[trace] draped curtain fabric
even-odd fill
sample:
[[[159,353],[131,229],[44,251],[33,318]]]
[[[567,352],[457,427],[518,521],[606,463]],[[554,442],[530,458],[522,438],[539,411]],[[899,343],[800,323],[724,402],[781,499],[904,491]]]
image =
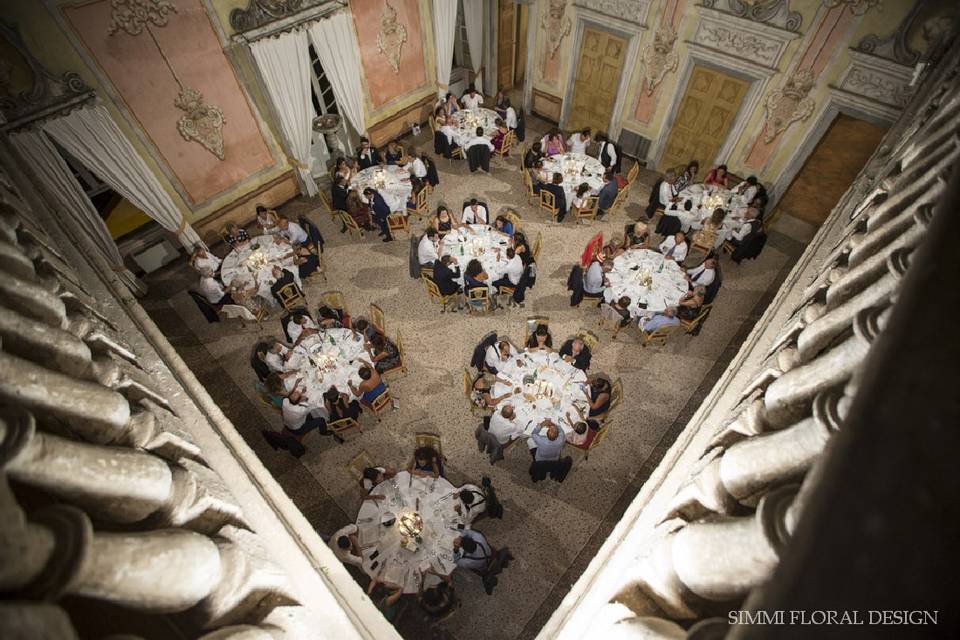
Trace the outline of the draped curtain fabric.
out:
[[[290,153],[309,196],[315,195],[319,191],[311,175],[312,120],[315,116],[312,100],[309,65],[309,42],[307,33],[302,28],[273,37],[251,43],[250,47],[278,116],[280,126],[290,146]]]
[[[42,181],[62,213],[73,217],[88,235],[121,280],[136,296],[146,295],[146,285],[124,267],[120,253],[104,222],[52,141],[41,131],[24,131],[10,135],[11,142],[26,162]]]
[[[484,0],[463,0],[464,18],[471,61],[475,78],[474,84],[478,91],[482,93],[483,89],[482,79],[480,75],[483,59],[483,18]]]
[[[458,0],[433,0],[433,14],[437,72],[438,92],[441,97],[445,95],[449,87],[450,77],[453,60],[454,42],[456,27]]]
[[[189,249],[203,243],[147,165],[102,105],[76,109],[70,113],[44,123],[43,130],[52,137],[112,188],[167,230],[177,234],[182,244]]]
[[[366,132],[362,87],[362,72],[359,54],[359,45],[357,41],[350,14],[344,10],[326,19],[311,24],[309,28],[309,36],[319,58],[325,74],[332,87],[339,111],[351,124],[356,132],[361,133]]]

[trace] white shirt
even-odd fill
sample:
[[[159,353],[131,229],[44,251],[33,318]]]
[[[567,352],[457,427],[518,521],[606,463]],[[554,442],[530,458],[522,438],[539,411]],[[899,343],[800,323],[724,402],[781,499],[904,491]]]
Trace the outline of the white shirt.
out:
[[[466,109],[476,109],[483,104],[483,97],[478,91],[472,96],[468,93],[463,96],[460,101],[463,108]]]
[[[458,131],[452,126],[448,124],[444,124],[444,125],[440,127],[440,131],[444,134],[447,139],[448,144],[453,144]]]
[[[463,209],[461,217],[461,224],[489,224],[488,213],[487,208],[479,204],[478,203],[475,210],[469,205]]]
[[[505,273],[508,279],[514,286],[518,285],[523,274],[524,270],[524,266],[520,257],[521,256],[515,254],[513,258],[509,260],[506,266]]]
[[[608,141],[600,143],[596,158],[600,161],[605,148],[608,149],[608,153],[610,160],[610,165],[611,167],[616,165],[617,157],[616,151],[614,145]]]
[[[216,304],[224,297],[225,293],[224,289],[220,283],[215,278],[206,276],[201,278],[198,286],[199,292],[202,295],[212,304]]]
[[[755,185],[751,185],[747,186],[748,184],[745,180],[737,185],[734,189],[735,192],[739,192],[742,186],[746,188],[741,195],[745,203],[749,204],[753,200],[756,195],[757,191],[757,187]]]
[[[209,270],[211,273],[215,273],[220,266],[221,260],[211,253],[207,253],[205,257],[196,257],[194,260],[194,267],[199,273],[205,270]]]
[[[508,107],[505,112],[505,123],[509,129],[516,129],[518,123],[518,119],[515,111],[513,107]]]
[[[305,230],[298,223],[292,222],[289,222],[286,230],[281,231],[281,235],[293,244],[303,244],[307,242],[309,238]]]
[[[357,524],[351,523],[333,533],[330,539],[329,545],[337,558],[344,564],[351,564],[357,566],[362,566],[362,557],[352,554],[352,547],[345,549],[340,548],[338,544],[339,538],[345,536],[356,535],[359,530]]]
[[[664,208],[667,209],[671,207],[673,198],[677,196],[677,194],[672,184],[665,180],[661,182],[659,193],[659,199]]]
[[[284,398],[282,405],[282,418],[284,426],[291,430],[297,430],[303,426],[311,409],[305,405],[292,403],[288,398]]]
[[[496,343],[487,348],[484,361],[487,367],[491,369],[500,369],[504,362],[509,361],[510,357],[516,355],[516,349],[511,345],[508,346],[508,356],[507,360],[503,359],[500,352],[499,343]]]
[[[522,427],[515,420],[509,420],[501,415],[503,414],[498,411],[491,416],[489,429],[489,433],[495,437],[501,445],[505,445],[511,440],[519,436],[522,432]]]
[[[407,164],[410,174],[418,178],[424,178],[427,174],[427,169],[421,158],[415,158]]]
[[[435,241],[425,234],[421,239],[418,246],[418,260],[420,265],[428,265],[432,266],[434,262],[438,259],[438,249]]]
[[[735,231],[728,232],[727,240],[735,240],[739,242],[743,241],[752,230],[753,228],[750,221],[744,221],[744,223]]]
[[[265,362],[270,369],[275,372],[282,372],[284,369],[284,365],[285,361],[284,358],[290,349],[284,346],[282,346],[280,353],[275,353],[268,351],[265,357]]]
[[[305,328],[317,329],[317,326],[313,320],[306,316],[305,324],[301,325],[292,320],[287,324],[287,331],[290,337],[291,341],[295,343]]]
[[[567,141],[568,148],[570,152],[582,154],[586,154],[587,147],[589,143],[589,138],[584,139],[580,133],[573,133]]]
[[[707,287],[715,280],[715,270],[705,268],[702,264],[689,272],[692,284]]]
[[[487,146],[493,152],[495,148],[490,139],[484,136],[475,136],[464,145],[465,148],[468,149],[475,145],[482,144]]]
[[[602,292],[603,288],[603,271],[600,262],[594,260],[587,270],[584,280],[584,291],[591,294],[597,294]]]
[[[665,256],[669,254],[678,264],[685,260],[688,250],[687,242],[685,242],[677,247],[674,236],[670,236],[663,241],[659,246],[660,252]]]

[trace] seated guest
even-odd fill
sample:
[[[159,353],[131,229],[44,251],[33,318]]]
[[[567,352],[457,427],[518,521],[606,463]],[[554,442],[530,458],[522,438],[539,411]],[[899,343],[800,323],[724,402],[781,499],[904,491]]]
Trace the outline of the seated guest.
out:
[[[257,222],[265,234],[273,234],[278,230],[277,227],[278,217],[275,211],[268,209],[263,204],[257,204],[256,207]]]
[[[505,99],[505,110],[501,117],[505,122],[506,126],[511,130],[517,129],[518,125],[518,117],[516,111],[511,105],[509,98]]]
[[[455,538],[453,543],[455,563],[458,567],[471,570],[481,575],[484,587],[488,595],[492,594],[494,588],[498,582],[497,576],[487,573],[488,568],[495,558],[495,552],[481,532],[471,529],[465,529],[459,537]]]
[[[373,363],[377,371],[382,374],[399,366],[400,362],[400,354],[397,345],[381,334],[376,333],[370,341]]]
[[[346,207],[345,211],[353,218],[362,229],[372,230],[373,228],[370,210],[369,206],[363,202],[359,193],[354,190],[350,190],[346,198]]]
[[[279,291],[286,286],[290,284],[296,284],[296,278],[294,274],[290,269],[281,267],[274,265],[271,270],[274,281],[270,288],[272,294],[282,306],[282,301],[279,296]]]
[[[363,192],[364,197],[370,204],[372,220],[380,227],[380,236],[383,242],[389,242],[393,240],[389,230],[387,219],[391,212],[389,207],[381,195],[371,187],[367,187]]]
[[[475,132],[475,136],[468,141],[464,146],[464,149],[468,151],[472,147],[476,145],[485,145],[492,153],[495,149],[495,148],[490,139],[485,136],[484,133],[483,128],[478,126]]]
[[[524,235],[521,231],[514,231],[514,248],[516,252],[520,256],[524,266],[527,266],[535,261],[528,243]],[[527,286],[534,286],[531,284]]]
[[[660,184],[658,199],[658,207],[665,210],[670,209],[676,209],[676,203],[680,200],[676,187],[675,189],[676,175],[672,170],[668,170],[665,174]]]
[[[692,286],[699,286],[708,287],[715,279],[717,262],[715,257],[709,254],[703,263],[687,272],[688,280]]]
[[[667,307],[663,312],[657,313],[642,323],[641,328],[648,333],[652,332],[660,328],[676,325],[680,323],[680,319],[676,316],[676,309],[673,307]]]
[[[558,211],[556,219],[558,223],[563,221],[567,211],[567,205],[565,191],[563,187],[563,177],[561,173],[557,172],[553,174],[551,183],[543,185],[541,188],[553,194]]]
[[[530,437],[530,439],[535,446],[531,450],[531,454],[536,462],[546,462],[555,461],[560,459],[565,441],[565,436],[563,431],[550,419],[545,419],[536,427]],[[546,432],[542,434],[544,427],[547,427]]]
[[[470,524],[484,515],[487,507],[487,497],[485,492],[482,487],[468,483],[463,485],[452,494],[458,501],[454,508],[457,513]],[[484,477],[483,482],[484,486],[489,486],[490,482],[490,478]]]
[[[392,624],[395,622],[400,612],[398,603],[403,595],[403,586],[383,580],[378,576],[373,578],[370,582],[367,588],[367,593],[371,600],[385,619]]]
[[[522,308],[524,305],[524,287],[520,285],[525,269],[522,260],[516,253],[515,249],[511,247],[506,249],[507,264],[505,268],[505,275],[497,281],[493,282],[493,286],[498,288],[502,286],[514,288],[514,292],[509,304],[516,304]]]
[[[211,271],[206,269],[201,272],[201,276],[198,285],[198,292],[211,304],[218,307],[227,304],[235,304],[230,294],[226,292],[220,281],[216,279]]]
[[[287,240],[293,245],[310,245],[309,237],[306,231],[301,225],[296,222],[291,221],[282,215],[278,220],[279,234]]]
[[[726,216],[726,211],[721,208],[716,208],[709,217],[704,220],[701,224],[700,232],[717,236],[722,228],[724,220]]]
[[[226,226],[226,232],[225,239],[232,249],[235,249],[239,246],[241,246],[250,241],[250,237],[246,230],[240,227],[234,222],[229,222]]]
[[[384,155],[384,160],[386,165],[397,165],[402,164],[403,158],[403,150],[395,140],[391,140],[387,145]]]
[[[425,266],[432,267],[434,262],[439,259],[438,247],[439,239],[437,231],[432,227],[428,227],[418,244],[418,261],[421,266]]]
[[[632,302],[629,296],[622,296],[617,300],[614,301],[608,305],[616,314],[620,316],[620,327],[625,327],[631,323],[631,316],[629,307]]]
[[[454,220],[445,206],[439,205],[436,212],[431,221],[431,227],[436,230],[439,237],[441,239],[454,228],[458,227],[459,223]]]
[[[506,216],[501,215],[496,217],[494,224],[494,228],[502,233],[509,236],[513,236],[514,230],[513,225]]]
[[[575,447],[586,450],[589,449],[601,428],[600,422],[585,417],[578,407],[579,418],[577,422],[572,421],[570,414],[566,414],[565,419],[572,429],[572,433],[566,434],[566,442]]]
[[[291,317],[286,328],[291,341],[295,345],[299,343],[305,337],[318,333],[318,326],[309,316],[304,313],[295,312]]]
[[[443,106],[444,112],[447,117],[451,116],[455,113],[461,110],[461,107],[453,93],[447,93]]]
[[[603,249],[604,260],[606,264],[612,264],[612,260],[618,256],[624,254],[624,238],[618,235],[613,235]]]
[[[571,211],[576,215],[580,210],[586,206],[589,196],[590,186],[586,183],[581,183],[577,188],[572,199],[571,206]],[[576,223],[580,223],[578,219]]]
[[[371,145],[369,140],[365,137],[361,137],[357,161],[358,166],[361,171],[370,167],[380,165],[382,160],[379,151]]]
[[[601,377],[596,377],[590,382],[589,389],[589,400],[588,398],[589,412],[588,417],[593,417],[605,415],[609,409],[611,400],[611,385],[609,381]]]
[[[352,160],[340,156],[336,161],[333,173],[334,179],[338,176],[342,177],[347,184],[353,178],[356,173],[356,168]]]
[[[511,389],[499,396],[493,396],[492,391],[493,381],[489,378],[494,378],[494,376],[487,374],[480,374],[474,381],[471,394],[471,399],[476,406],[485,411],[495,409],[498,404],[512,395]]]
[[[475,258],[468,262],[464,275],[464,289],[466,293],[475,288],[486,288],[489,277],[483,268],[479,260]]]
[[[489,224],[489,214],[486,205],[480,202],[475,198],[471,198],[462,211],[461,224]]]
[[[607,170],[614,169],[618,166],[619,161],[615,145],[610,141],[604,133],[598,133],[596,139],[599,144],[596,157]]]
[[[576,153],[586,155],[588,146],[591,140],[591,132],[590,128],[586,128],[581,131],[573,133],[567,141],[567,145],[571,153]]]
[[[436,450],[429,446],[422,446],[415,450],[411,460],[408,464],[407,471],[412,475],[422,477],[430,477],[437,478],[444,475],[443,468],[442,457]]]
[[[528,169],[533,168],[539,160],[543,158],[541,142],[535,142],[525,154],[523,160],[523,168]]]
[[[756,210],[748,209],[744,217],[744,220],[740,227],[734,230],[728,231],[725,239],[738,248],[748,236],[761,227],[760,223],[756,218]]]
[[[331,189],[331,204],[334,210],[339,210],[348,211],[348,196],[350,192],[348,188],[348,179],[341,175],[336,173]]]
[[[354,523],[350,523],[333,534],[330,539],[329,546],[339,560],[345,565],[349,564],[360,567],[363,561],[362,554],[358,541],[358,526]]]
[[[532,185],[533,193],[538,195],[544,184],[552,178],[545,171],[543,167],[543,163],[542,159],[536,159],[531,167],[524,169],[528,172]]]
[[[268,351],[264,355],[263,359],[270,371],[279,373],[283,372],[286,363],[294,352],[291,348],[287,347],[278,341],[274,341],[270,346]]]
[[[562,132],[555,128],[546,134],[540,141],[545,156],[550,157],[556,155],[566,153]]]
[[[619,191],[618,184],[612,172],[608,171],[603,175],[604,184],[598,194],[598,204],[597,218],[602,219],[609,211],[613,206]]]
[[[496,112],[502,119],[506,111],[506,108],[509,103],[509,99],[502,90],[498,90],[494,98],[494,106],[492,110]]]
[[[271,368],[266,361],[266,359],[271,350],[271,344],[267,342],[257,342],[250,359],[250,363],[256,374],[258,379],[261,383],[265,382],[268,377],[272,372]]]
[[[417,197],[421,191],[425,188],[423,181],[415,176],[411,176],[410,179],[411,190],[406,203],[406,210],[417,209]],[[409,217],[409,213],[405,211],[404,215]]]
[[[756,196],[758,191],[758,181],[756,176],[751,175],[745,180],[738,184],[733,190],[733,192],[741,196],[743,202],[748,203],[752,202]]]
[[[221,260],[216,256],[208,251],[202,245],[198,245],[195,249],[190,259],[190,265],[199,273],[209,272],[211,275],[215,274],[219,271],[221,264]]]
[[[681,297],[677,304],[677,317],[682,320],[690,321],[697,317],[704,303],[704,299],[706,291],[706,287],[698,285]]]
[[[456,261],[451,255],[445,255],[433,264],[434,271],[433,276],[433,280],[442,295],[447,296],[462,293],[458,280],[460,273],[459,267],[456,265]]]
[[[688,246],[685,235],[682,231],[678,231],[674,236],[667,237],[659,246],[659,251],[667,258],[672,259],[678,263],[682,263],[686,258],[688,250]]]
[[[411,176],[422,181],[426,180],[428,172],[427,165],[426,163],[429,162],[429,158],[424,154],[418,156],[417,152],[412,149],[409,155],[410,160],[406,165]]]
[[[308,399],[299,387],[299,381],[294,384],[294,388],[283,401],[282,410],[283,423],[287,433],[293,436],[301,446],[303,437],[312,431],[317,430],[322,435],[327,435],[326,419],[318,415],[313,415],[317,412],[307,404]],[[299,457],[294,450],[290,452]],[[337,437],[342,443],[342,438]]]
[[[724,163],[709,171],[705,179],[705,185],[718,186],[724,188],[729,188],[729,177],[727,167]]]
[[[647,224],[643,222],[637,222],[632,227],[631,231],[625,235],[625,244],[628,249],[634,249],[647,248],[649,240],[649,228]]]
[[[492,373],[496,374],[501,366],[511,358],[517,356],[517,351],[509,341],[505,340],[499,342],[489,346],[486,351],[484,361],[485,368]]]
[[[361,335],[368,344],[374,336],[379,334],[378,329],[365,318],[361,316],[352,320],[351,325],[352,330]]]
[[[573,364],[573,366],[584,371],[588,371],[591,361],[592,355],[590,350],[581,338],[573,338],[566,341],[561,347],[558,354],[566,361]]]
[[[363,472],[361,482],[361,486],[368,492],[372,491],[376,486],[385,481],[392,478],[396,475],[396,471],[382,467],[366,467]],[[359,415],[359,405],[357,405],[357,415]],[[326,399],[329,392],[325,396]]]
[[[598,255],[594,258],[584,274],[583,292],[585,296],[597,298],[602,296],[604,285],[603,264],[601,256]]]
[[[459,146],[456,143],[458,132],[456,123],[454,119],[450,117],[443,117],[443,120],[438,121],[439,127],[439,132],[443,134],[446,139],[448,147],[451,152]]]
[[[696,176],[699,170],[699,163],[695,160],[691,160],[685,169],[677,178],[674,185],[675,190],[679,193],[686,187],[693,183]]]
[[[354,386],[352,382],[348,380],[348,384],[353,394],[359,398],[362,403],[369,405],[387,390],[387,386],[382,380],[380,374],[371,366],[363,365],[359,370],[358,374],[361,379],[360,385]]]
[[[432,569],[422,571],[419,583],[418,603],[425,613],[433,619],[438,620],[443,618],[459,604],[452,585],[452,575],[442,576]],[[428,573],[441,578],[438,583],[428,588],[426,586]]]
[[[322,305],[318,307],[317,314],[318,319],[317,323],[321,329],[343,328],[344,324],[342,312],[338,312],[338,310],[334,309],[327,305]]]
[[[503,119],[497,118],[495,122],[495,130],[491,140],[495,150],[499,152],[502,148],[506,135],[509,131]],[[509,156],[509,153],[505,154]]]
[[[330,423],[347,418],[358,420],[361,413],[361,407],[357,400],[350,400],[348,395],[339,391],[336,386],[332,386],[323,394],[324,406],[328,415],[328,419]],[[371,485],[367,490],[371,489],[382,480],[379,480]],[[383,476],[383,480],[389,478],[392,474]],[[386,470],[381,470],[382,474],[387,474]]]
[[[475,87],[471,84],[465,94],[461,98],[461,103],[464,109],[478,109],[483,103],[483,99],[482,95],[478,93]]]
[[[546,325],[539,323],[535,329],[528,338],[525,346],[528,351],[535,351],[539,350],[548,351],[553,351],[552,346],[552,337]]]
[[[489,423],[489,433],[502,445],[506,445],[512,440],[522,435],[525,426],[516,421],[516,416],[513,406],[509,404],[505,404],[496,412],[491,417]]]

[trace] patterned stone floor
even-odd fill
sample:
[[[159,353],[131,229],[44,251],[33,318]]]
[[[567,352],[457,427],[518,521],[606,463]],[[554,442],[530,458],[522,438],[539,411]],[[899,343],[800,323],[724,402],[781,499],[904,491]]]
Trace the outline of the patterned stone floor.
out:
[[[149,276],[150,293],[143,305],[318,532],[329,534],[355,517],[362,495],[345,465],[362,448],[383,465],[404,466],[411,455],[415,431],[440,432],[451,481],[456,485],[490,475],[506,508],[504,520],[481,521],[477,526],[497,546],[508,545],[517,559],[503,575],[493,597],[485,595],[475,575],[457,571],[454,581],[462,606],[441,624],[430,624],[410,605],[397,625],[406,638],[454,638],[466,640],[534,637],[583,569],[734,354],[814,231],[789,216],[778,221],[761,258],[738,266],[724,259],[725,280],[708,323],[698,337],[684,336],[662,348],[642,348],[630,337],[622,335],[614,343],[604,331],[591,370],[622,379],[626,395],[607,439],[584,464],[579,456],[564,485],[545,481],[534,485],[527,474],[529,456],[517,448],[493,468],[478,452],[472,435],[476,422],[461,391],[462,372],[477,341],[491,329],[521,342],[526,315],[549,315],[555,340],[561,341],[581,327],[596,329],[596,308],[570,308],[564,281],[590,235],[599,230],[612,235],[640,216],[656,175],[643,171],[626,207],[602,222],[581,226],[547,223],[525,199],[516,158],[494,162],[490,175],[468,173],[464,164],[438,160],[441,182],[430,201],[454,206],[473,195],[486,199],[495,213],[509,206],[518,209],[529,239],[544,234],[537,284],[529,293],[526,308],[476,318],[463,313],[442,315],[429,300],[421,283],[408,277],[408,241],[381,243],[374,233],[355,241],[342,234],[314,200],[298,199],[283,207],[289,215],[305,214],[319,226],[327,241],[328,284],[320,280],[307,287],[312,307],[323,290],[342,290],[352,316],[363,315],[373,301],[385,310],[389,336],[402,332],[410,372],[390,385],[401,406],[378,423],[366,417],[364,434],[349,435],[345,445],[312,436],[305,441],[309,451],[299,461],[267,447],[258,433],[262,427],[279,423],[279,416],[258,402],[254,393],[255,376],[246,361],[257,338],[281,334],[278,320],[268,320],[262,328],[207,324],[185,292],[196,279],[183,260]],[[427,131],[414,142],[427,148]],[[544,126],[532,121],[530,138]]]

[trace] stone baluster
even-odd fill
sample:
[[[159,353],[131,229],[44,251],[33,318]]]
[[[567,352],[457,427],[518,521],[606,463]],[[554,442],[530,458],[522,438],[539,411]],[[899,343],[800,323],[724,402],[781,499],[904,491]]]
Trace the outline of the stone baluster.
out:
[[[121,393],[131,401],[135,401],[145,398],[173,413],[173,409],[163,395],[155,390],[148,374],[123,360],[117,360],[107,356],[98,356],[92,360],[92,370],[95,377],[102,385],[117,391]]]
[[[66,308],[63,301],[57,296],[35,282],[17,277],[9,273],[0,273],[0,298],[5,306],[31,318],[55,327],[65,328],[67,322],[66,317]]]
[[[33,262],[21,251],[17,245],[8,242],[4,240],[0,240],[0,272],[6,272],[25,280],[31,280],[35,278],[36,274]]]
[[[8,640],[80,640],[66,612],[61,608],[55,605],[44,603],[25,601],[8,601],[0,603],[0,627]]]
[[[89,347],[70,333],[62,329],[33,321],[13,311],[0,306],[0,335],[3,341],[4,350],[21,357],[26,358],[67,375],[85,379],[92,379],[91,362],[91,353]]]

